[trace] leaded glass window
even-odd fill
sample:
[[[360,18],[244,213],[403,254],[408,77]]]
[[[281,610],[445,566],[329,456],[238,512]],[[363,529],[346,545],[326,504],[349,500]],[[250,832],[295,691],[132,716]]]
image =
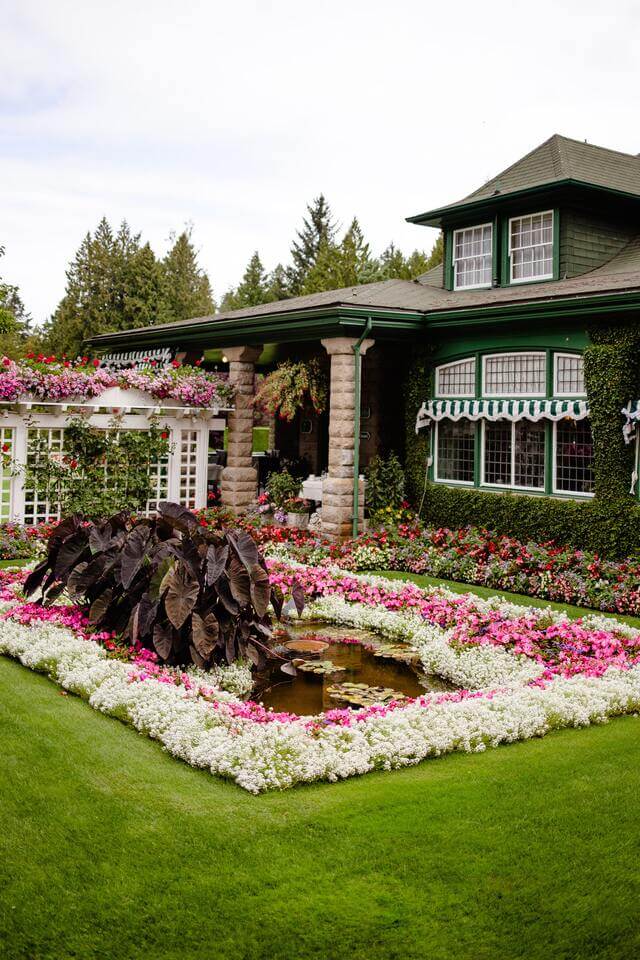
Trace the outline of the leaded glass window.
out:
[[[440,397],[475,397],[476,361],[473,357],[443,365],[437,368],[436,377],[436,395]]]
[[[525,420],[515,422],[504,421],[486,422],[484,428],[483,482],[488,485],[544,490],[545,478],[545,424],[541,422],[535,423]]]
[[[593,454],[593,442],[590,422],[588,419],[578,420],[565,419],[555,423],[555,491],[588,494],[592,494],[594,489]]]
[[[585,393],[584,366],[582,355],[572,354],[555,354],[555,395],[578,396]]]
[[[497,397],[520,396],[544,396],[546,392],[546,354],[542,352],[523,352],[490,355],[484,357],[483,395]]]
[[[492,248],[493,242],[492,223],[454,231],[453,240],[453,259],[454,285],[456,289],[490,286],[492,281]]]
[[[475,424],[468,420],[462,420],[455,422],[442,420],[437,427],[437,462],[436,473],[437,479],[461,483],[474,483],[475,449]]]

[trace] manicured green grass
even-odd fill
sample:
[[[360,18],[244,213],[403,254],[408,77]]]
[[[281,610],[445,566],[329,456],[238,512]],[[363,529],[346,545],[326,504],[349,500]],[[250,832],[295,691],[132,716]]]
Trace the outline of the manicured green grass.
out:
[[[9,960],[228,958],[235,960],[520,960],[629,960],[640,953],[640,818],[640,720],[630,717],[585,730],[564,732],[474,756],[455,755],[397,772],[375,774],[334,785],[322,784],[256,798],[170,758],[155,744],[18,665],[0,658],[0,814],[0,956]]]
[[[428,576],[399,571],[373,570],[374,575],[381,576],[391,579],[399,579],[413,582],[420,586],[441,586],[458,593],[472,593],[483,598],[492,597],[498,595],[513,603],[543,608],[549,607],[567,613],[568,617],[576,618],[595,614],[609,617],[620,620],[636,628],[640,628],[640,618],[631,616],[603,612],[587,608],[545,600],[485,587],[444,580]]]
[[[31,562],[27,559],[15,559],[11,560],[0,560],[0,569],[15,567],[20,567],[25,565]]]

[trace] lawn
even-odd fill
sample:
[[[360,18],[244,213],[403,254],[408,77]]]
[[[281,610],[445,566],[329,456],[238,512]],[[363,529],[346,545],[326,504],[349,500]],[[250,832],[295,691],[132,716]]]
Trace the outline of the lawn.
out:
[[[358,960],[572,958],[630,958],[640,952],[640,823],[636,814],[640,788],[640,720],[628,716],[601,727],[559,733],[477,755],[454,755],[402,771],[255,797],[167,757],[156,744],[16,664],[0,658],[0,714],[2,721],[0,880],[0,956],[9,960],[56,958],[193,958]]]

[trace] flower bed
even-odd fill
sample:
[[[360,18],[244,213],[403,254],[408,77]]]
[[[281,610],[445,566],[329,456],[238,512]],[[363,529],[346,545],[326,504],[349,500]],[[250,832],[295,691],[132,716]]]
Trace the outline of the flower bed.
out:
[[[514,606],[495,598],[489,601],[354,574],[328,567],[315,568],[271,562],[271,581],[286,587],[295,575],[313,598],[304,616],[376,631],[383,637],[408,642],[417,651],[427,672],[436,673],[464,687],[456,692],[426,694],[412,700],[364,708],[331,710],[312,718],[276,713],[236,695],[247,687],[248,671],[242,666],[212,674],[159,666],[153,655],[119,647],[110,636],[88,635],[84,618],[74,607],[43,608],[10,600],[21,577],[5,571],[1,596],[6,606],[0,633],[0,652],[49,675],[64,687],[87,698],[94,708],[129,722],[142,733],[159,740],[169,752],[191,764],[229,778],[253,793],[321,779],[334,780],[378,769],[390,770],[454,750],[479,751],[503,743],[543,735],[551,730],[603,721],[609,716],[640,709],[640,632],[597,616],[574,622],[559,614]]]
[[[77,361],[40,356],[16,361],[4,357],[0,364],[0,400],[13,402],[26,397],[49,401],[57,401],[98,397],[108,388],[138,389],[159,400],[171,399],[191,407],[226,407],[233,402],[233,389],[221,375],[209,373],[196,367],[184,366],[176,361],[169,367],[151,371],[137,368],[114,371],[101,367],[99,360],[90,361],[85,357]]]

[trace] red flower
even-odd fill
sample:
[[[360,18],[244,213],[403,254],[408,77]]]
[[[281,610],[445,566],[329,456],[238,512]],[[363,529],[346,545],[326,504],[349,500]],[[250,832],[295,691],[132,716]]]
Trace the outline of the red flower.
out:
[[[71,469],[76,469],[78,465],[78,461],[75,459],[71,459],[70,464]]]
[[[2,446],[2,452],[4,452],[5,453],[10,451],[10,444],[8,443],[4,443]]]
[[[162,431],[161,434],[161,438],[164,440],[168,439],[169,435],[170,434],[166,431]]]
[[[202,361],[201,359],[197,360],[196,360],[194,365],[197,367],[198,367],[201,365]]]
[[[96,358],[92,362],[94,367],[97,368],[100,366],[100,360]]]

